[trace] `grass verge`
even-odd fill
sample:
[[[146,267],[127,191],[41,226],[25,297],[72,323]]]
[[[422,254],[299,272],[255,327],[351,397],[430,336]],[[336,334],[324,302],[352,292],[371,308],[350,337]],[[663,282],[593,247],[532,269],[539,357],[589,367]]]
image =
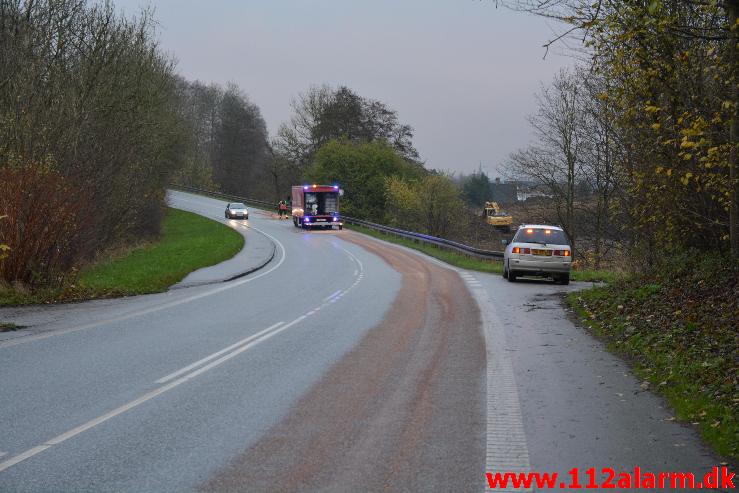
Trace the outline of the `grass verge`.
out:
[[[719,453],[736,461],[739,457],[739,359],[739,268],[726,260],[711,258],[690,259],[686,256],[661,270],[659,274],[643,275],[604,286],[569,294],[567,300],[586,326],[607,342],[610,350],[626,357],[643,382],[642,387],[651,389],[664,396],[673,409],[676,419],[696,426],[702,435]]]
[[[14,331],[19,329],[20,327],[17,325],[13,323],[0,322],[0,332]]]
[[[485,272],[496,273],[502,273],[502,262],[498,261],[487,261],[469,257],[460,253],[443,249],[424,243],[418,243],[408,239],[386,234],[358,225],[346,225],[345,227],[382,240],[414,249],[452,265],[460,268]]]
[[[0,289],[0,305],[42,303],[162,292],[194,270],[216,264],[231,257],[241,250],[245,239],[237,232],[222,224],[192,213],[169,208],[162,225],[162,235],[157,241],[105,256],[82,270],[76,280],[58,289],[47,289],[30,292],[22,292],[8,288]]]
[[[424,243],[417,243],[411,240],[390,235],[357,225],[347,225],[345,227],[382,240],[418,250],[428,255],[460,268],[491,273],[502,273],[502,262],[497,260],[489,261],[473,258],[457,252],[446,250]],[[575,281],[595,281],[612,282],[622,277],[620,273],[600,270],[577,270],[571,272],[571,279]]]

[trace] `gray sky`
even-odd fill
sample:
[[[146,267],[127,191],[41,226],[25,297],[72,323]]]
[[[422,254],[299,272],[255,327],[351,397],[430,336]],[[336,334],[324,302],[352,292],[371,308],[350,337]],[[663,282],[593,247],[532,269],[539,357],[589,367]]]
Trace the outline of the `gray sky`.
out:
[[[494,177],[496,167],[512,151],[529,143],[531,134],[524,118],[536,108],[533,97],[541,81],[548,81],[560,67],[571,64],[571,60],[552,50],[544,61],[542,44],[551,36],[552,28],[540,18],[495,7],[494,0],[221,0],[208,1],[184,0],[116,0],[115,4],[131,15],[142,6],[153,5],[160,25],[159,35],[162,47],[176,57],[178,70],[185,78],[217,83],[236,82],[260,108],[272,135],[290,116],[290,99],[313,84],[345,85],[362,96],[381,100],[397,111],[401,122],[410,124],[415,130],[415,144],[428,167],[454,171],[472,172],[482,162],[483,168]]]

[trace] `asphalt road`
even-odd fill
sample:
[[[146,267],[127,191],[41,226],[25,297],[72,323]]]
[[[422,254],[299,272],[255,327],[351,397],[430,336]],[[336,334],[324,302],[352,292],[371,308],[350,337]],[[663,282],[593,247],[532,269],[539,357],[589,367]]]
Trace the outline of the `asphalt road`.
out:
[[[558,301],[558,293],[581,286],[564,287],[536,281],[508,284],[498,276],[459,271],[405,249],[390,246],[349,231],[304,232],[283,221],[252,211],[249,222],[223,220],[223,202],[176,192],[172,204],[226,222],[246,234],[269,238],[275,245],[275,256],[263,269],[234,281],[174,290],[164,294],[46,308],[0,311],[0,318],[32,326],[33,335],[0,347],[0,491],[483,491],[485,470],[547,470],[565,473],[575,467],[701,472],[721,461],[703,446],[693,429],[674,423],[658,398],[643,390],[624,364],[572,323]]]

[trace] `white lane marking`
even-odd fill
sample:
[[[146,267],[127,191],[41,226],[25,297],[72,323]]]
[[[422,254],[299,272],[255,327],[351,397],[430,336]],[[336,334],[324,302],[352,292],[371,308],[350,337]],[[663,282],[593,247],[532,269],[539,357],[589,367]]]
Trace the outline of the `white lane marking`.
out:
[[[113,318],[94,322],[80,326],[66,329],[54,330],[44,333],[15,339],[11,339],[0,343],[0,349],[39,340],[89,329],[109,324],[124,321],[136,317],[145,315],[193,301],[216,294],[253,281],[269,274],[281,266],[285,260],[286,256],[284,245],[275,238],[267,233],[252,227],[254,229],[265,235],[274,241],[278,246],[281,252],[280,260],[273,266],[267,270],[252,277],[250,276],[240,280],[231,281],[209,291],[167,303],[151,307],[143,310],[132,312]]]
[[[2,457],[8,454],[7,452],[0,451],[0,457]]]
[[[50,445],[39,445],[28,450],[4,462],[0,463],[0,472],[37,454],[51,447]]]
[[[328,296],[321,301],[327,301],[333,298],[339,294],[340,294],[342,290],[337,290],[337,291]],[[355,272],[355,277],[356,275],[356,270]]]
[[[359,268],[359,272],[358,280],[364,277],[364,272],[363,263],[353,254],[350,251],[343,247],[338,247],[341,249],[349,255],[351,259],[353,259],[357,264]]]
[[[307,318],[307,315],[301,315],[301,316],[291,322],[290,323],[288,326],[283,327],[283,329],[293,325]]]
[[[223,349],[197,361],[160,379],[156,380],[156,383],[162,384],[179,376],[227,352],[251,341],[283,324],[285,322],[279,322],[257,333],[243,339]]]
[[[487,360],[486,378],[487,412],[485,472],[530,472],[531,468],[520,403],[513,367],[509,354],[505,350],[505,333],[503,324],[496,312],[488,291],[480,284],[470,287],[481,313],[486,344]],[[473,277],[469,272],[445,263],[419,251],[398,245],[392,245],[455,272],[464,277]],[[482,487],[483,491],[491,491],[485,478]],[[533,491],[530,489],[520,489],[506,488],[505,491]],[[366,235],[371,240],[382,242]]]
[[[302,315],[290,322],[272,330],[266,329],[260,333],[262,335],[238,347],[231,352],[208,364],[145,394],[140,397],[109,412],[47,441],[43,444],[32,448],[3,462],[0,462],[0,472],[5,470],[17,464],[94,427],[144,403],[216,367],[264,341],[284,331],[307,318],[308,314]],[[350,286],[341,292],[341,297],[357,286],[362,279],[364,271],[362,262],[350,252],[343,247],[339,247],[347,253],[358,265],[361,273]],[[324,302],[317,309],[327,306],[332,302]]]
[[[62,443],[67,440],[107,421],[156,397],[208,371],[282,332],[305,319],[306,315],[302,315],[289,323],[271,331],[263,334],[259,337],[212,362],[152,391],[109,412],[57,436],[10,459],[0,463],[0,472],[38,454],[51,447]]]
[[[487,358],[487,419],[485,472],[529,472],[531,468],[520,403],[512,362],[509,355],[505,350],[506,338],[503,324],[496,312],[489,294],[482,286],[476,286],[471,291],[475,297],[481,313],[486,344]],[[486,481],[482,489],[490,491]],[[509,488],[505,491],[532,491],[530,490],[513,490]]]

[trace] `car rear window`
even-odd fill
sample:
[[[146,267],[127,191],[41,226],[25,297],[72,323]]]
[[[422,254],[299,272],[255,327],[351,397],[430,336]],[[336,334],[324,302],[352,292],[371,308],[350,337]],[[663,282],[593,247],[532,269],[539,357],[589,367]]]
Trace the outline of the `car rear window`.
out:
[[[245,205],[241,203],[234,203],[230,205],[231,210],[232,209],[244,209],[245,207]]]
[[[541,228],[520,228],[513,239],[516,242],[546,243],[550,244],[569,245],[569,241],[564,232],[560,230]]]

